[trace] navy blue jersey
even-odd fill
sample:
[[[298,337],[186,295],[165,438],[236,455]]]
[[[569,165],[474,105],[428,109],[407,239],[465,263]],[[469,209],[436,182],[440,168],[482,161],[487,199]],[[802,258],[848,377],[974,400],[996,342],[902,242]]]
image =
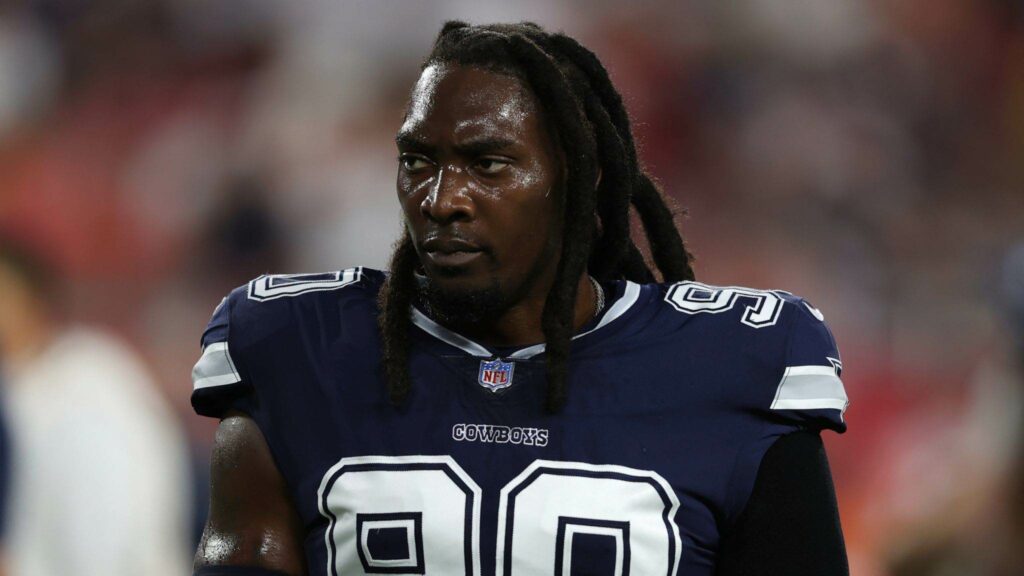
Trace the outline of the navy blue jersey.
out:
[[[414,309],[411,359],[412,393],[398,409],[388,402],[380,359],[377,295],[385,276],[376,270],[353,269],[329,274],[261,277],[231,293],[218,307],[202,339],[204,351],[193,372],[193,405],[200,414],[217,417],[232,409],[250,414],[261,430],[308,531],[305,545],[310,574],[338,576],[358,574],[576,575],[585,574],[706,576],[713,574],[719,543],[746,505],[762,457],[777,437],[800,429],[843,431],[847,398],[839,377],[842,364],[833,339],[818,310],[790,293],[684,282],[675,285],[607,283],[608,305],[573,341],[567,403],[559,414],[545,414],[544,346],[497,350],[461,337]]]

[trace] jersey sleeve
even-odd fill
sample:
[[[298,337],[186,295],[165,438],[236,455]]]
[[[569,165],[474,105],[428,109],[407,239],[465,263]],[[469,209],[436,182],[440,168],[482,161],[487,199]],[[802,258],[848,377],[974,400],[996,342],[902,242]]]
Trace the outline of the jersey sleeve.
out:
[[[775,390],[770,409],[774,413],[805,428],[818,430],[827,428],[843,433],[846,428],[844,414],[849,402],[841,377],[842,363],[838,348],[821,312],[802,299],[790,296],[787,303],[795,309],[788,333],[781,378]]]
[[[222,300],[215,310],[201,338],[202,352],[192,371],[193,388],[191,402],[194,409],[200,415],[212,417],[221,417],[232,408],[247,412],[246,406],[252,390],[251,384],[242,375],[242,371],[236,363],[231,344],[231,324],[232,314],[239,292],[238,289]]]
[[[364,314],[359,317],[376,329],[376,315],[364,312],[376,309],[376,295],[385,276],[378,270],[350,269],[324,273],[263,275],[232,291],[217,307],[202,336],[202,353],[192,372],[193,389],[191,400],[194,410],[201,415],[220,418],[230,411],[239,411],[255,418],[277,407],[295,391],[290,383],[297,379],[297,366],[305,366],[310,353],[307,343],[319,340],[326,332],[339,330],[339,322],[344,316],[343,326],[352,327],[355,308]]]

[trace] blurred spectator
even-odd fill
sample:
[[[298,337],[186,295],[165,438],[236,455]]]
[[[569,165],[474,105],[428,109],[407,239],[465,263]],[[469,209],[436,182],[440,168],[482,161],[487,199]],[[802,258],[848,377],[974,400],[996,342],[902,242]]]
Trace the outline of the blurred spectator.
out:
[[[236,279],[228,288],[271,270],[280,270],[285,264],[282,232],[273,212],[268,203],[265,181],[253,176],[237,175],[225,183],[226,192],[206,225],[202,244],[205,248],[197,258],[205,265],[201,267],[205,276]]]
[[[7,551],[12,576],[97,575],[179,575],[187,573],[187,457],[181,431],[154,388],[151,377],[129,349],[113,337],[88,327],[66,325],[59,319],[50,272],[40,259],[12,243],[0,241],[0,344],[10,411],[14,458]]]
[[[968,401],[969,413],[960,432],[960,446],[945,446],[946,450],[952,451],[957,469],[953,474],[956,479],[947,500],[934,507],[922,521],[912,525],[896,543],[891,572],[892,576],[942,576],[948,574],[963,576],[1016,576],[1024,573],[1024,456],[1024,342],[1024,242],[1009,251],[1004,261],[998,284],[998,305],[1003,321],[1002,340],[972,380],[972,392]]]

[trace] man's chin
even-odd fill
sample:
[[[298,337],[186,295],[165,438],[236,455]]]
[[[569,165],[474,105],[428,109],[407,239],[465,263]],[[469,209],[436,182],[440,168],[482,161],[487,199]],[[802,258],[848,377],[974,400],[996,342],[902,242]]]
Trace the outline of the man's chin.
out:
[[[436,320],[444,324],[461,325],[491,321],[497,319],[507,308],[507,300],[497,279],[490,279],[482,281],[462,275],[452,277],[441,275],[438,277],[418,276],[420,292],[430,315]]]

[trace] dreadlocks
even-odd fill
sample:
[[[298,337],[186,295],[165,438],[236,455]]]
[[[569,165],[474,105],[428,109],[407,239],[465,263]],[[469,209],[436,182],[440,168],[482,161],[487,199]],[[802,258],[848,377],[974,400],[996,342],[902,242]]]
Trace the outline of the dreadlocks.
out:
[[[623,279],[647,283],[656,279],[630,235],[630,206],[634,207],[640,218],[656,269],[666,283],[694,279],[691,258],[674,223],[673,214],[658,187],[639,165],[628,114],[603,65],[593,53],[566,35],[549,33],[532,23],[471,26],[463,22],[449,21],[443,27],[422,69],[441,63],[478,67],[518,78],[536,94],[558,145],[565,154],[565,179],[559,202],[564,227],[560,261],[542,313],[542,329],[546,339],[547,410],[558,411],[567,397],[567,371],[578,282],[584,271],[601,280]],[[383,360],[390,399],[397,406],[410,392],[409,358],[410,308],[417,293],[415,271],[419,261],[408,233],[400,241],[390,262],[390,274],[380,294]]]

